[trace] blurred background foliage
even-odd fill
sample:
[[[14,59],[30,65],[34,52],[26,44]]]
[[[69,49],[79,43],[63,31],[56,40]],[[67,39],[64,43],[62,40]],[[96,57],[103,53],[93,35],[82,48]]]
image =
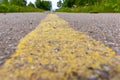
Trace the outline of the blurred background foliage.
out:
[[[62,12],[94,12],[92,13],[101,12],[120,12],[120,0],[60,0],[57,2],[57,6],[60,8],[55,11]],[[36,0],[35,3],[30,2],[28,3],[27,4],[27,0],[0,0],[0,12],[41,12],[47,10],[51,10],[52,8],[52,2],[48,0]]]
[[[60,0],[59,1],[57,4],[59,8],[60,7],[61,8],[56,11],[63,12],[120,12],[120,0],[62,0],[64,1]],[[59,6],[60,5],[62,6]]]
[[[0,0],[0,12],[41,12],[46,10],[50,10],[52,6],[52,5],[51,1],[50,1],[36,0],[35,3],[29,2],[27,5],[27,0]]]

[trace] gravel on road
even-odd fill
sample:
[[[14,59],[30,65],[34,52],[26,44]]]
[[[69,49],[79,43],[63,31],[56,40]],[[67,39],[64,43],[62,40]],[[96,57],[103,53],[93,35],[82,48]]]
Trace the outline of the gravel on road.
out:
[[[120,14],[118,13],[119,14],[113,13],[99,13],[95,14],[91,13],[57,13],[60,17],[66,20],[70,23],[71,27],[73,27],[75,30],[86,33],[86,34],[91,36],[95,39],[100,41],[108,46],[114,50],[119,54],[120,54]]]
[[[19,40],[23,37],[28,33],[34,29],[40,22],[46,15],[46,13],[0,13],[0,64],[2,64],[5,60],[5,59],[9,58],[11,54],[15,52],[16,47],[19,42]]]

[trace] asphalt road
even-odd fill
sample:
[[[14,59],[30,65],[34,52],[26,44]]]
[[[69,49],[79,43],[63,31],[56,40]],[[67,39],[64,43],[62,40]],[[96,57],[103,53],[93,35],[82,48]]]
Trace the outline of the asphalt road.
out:
[[[69,22],[71,27],[78,31],[82,32],[105,44],[111,48],[119,54],[120,52],[120,14],[110,13],[100,13],[96,14],[86,13],[55,13],[59,16]],[[18,44],[20,39],[25,36],[25,35],[31,31],[36,28],[36,27],[40,22],[43,18],[44,19],[47,13],[0,13],[0,64],[2,64],[3,63],[5,59],[9,58],[11,54],[15,52],[16,47]]]
[[[70,23],[70,26],[76,30],[84,33],[90,36],[99,41],[100,41],[105,44],[111,48],[119,54],[120,54],[120,14],[118,13],[96,13],[98,14],[90,13],[57,13],[60,17],[66,20]]]
[[[7,59],[11,56],[10,55],[14,53],[16,48],[18,44],[20,39],[26,35],[28,33],[34,29],[35,29],[42,19],[44,19],[44,18],[46,15],[46,13],[0,13],[0,64],[1,64]]]
[[[79,32],[72,28],[70,26],[66,21],[60,18],[55,14],[49,14],[36,28],[29,33],[24,36],[20,41],[17,47],[16,52],[12,55],[10,59],[8,60],[1,66],[0,71],[0,79],[3,80],[119,80],[120,78],[120,56],[117,56],[115,52],[114,51],[98,41],[97,41],[83,33]]]

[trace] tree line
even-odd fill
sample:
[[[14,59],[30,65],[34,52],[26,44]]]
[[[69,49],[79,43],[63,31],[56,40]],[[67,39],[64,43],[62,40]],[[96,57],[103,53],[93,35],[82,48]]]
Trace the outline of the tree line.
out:
[[[73,11],[80,12],[78,11],[83,12],[88,12],[92,11],[95,12],[93,11],[100,12],[120,12],[120,0],[59,0],[59,2],[57,2],[58,7],[62,8],[59,10],[67,11],[65,10],[69,11]]]
[[[63,7],[73,7],[84,6],[88,5],[87,6],[98,4],[102,2],[104,0],[64,0]],[[60,0],[60,1],[61,1],[62,0]]]
[[[0,3],[3,4],[9,5],[8,4],[10,5],[23,6],[23,7],[28,6],[30,7],[37,8],[45,10],[50,10],[52,6],[52,5],[51,1],[46,1],[40,0],[36,0],[35,3],[30,2],[27,6],[27,1],[28,0],[0,0]]]
[[[120,4],[120,0],[63,0],[63,2],[62,4],[62,0],[59,0],[58,4],[58,8],[59,6],[66,7],[71,7],[69,8],[76,6],[76,7],[81,6],[85,6],[98,5],[102,3],[115,4],[116,3]]]

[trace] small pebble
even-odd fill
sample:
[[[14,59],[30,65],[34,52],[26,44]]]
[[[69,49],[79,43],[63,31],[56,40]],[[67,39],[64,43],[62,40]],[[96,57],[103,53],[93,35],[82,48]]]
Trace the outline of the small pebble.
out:
[[[52,53],[56,53],[60,51],[60,48],[59,47],[55,47],[57,48],[53,49]]]
[[[110,67],[108,65],[104,64],[100,66],[104,69],[102,70],[109,72],[110,71]]]
[[[34,70],[36,68],[33,66],[31,66],[31,70]]]
[[[116,49],[115,52],[116,50],[117,55],[120,55],[120,49]]]
[[[88,80],[98,80],[96,76],[94,75],[90,75],[89,77],[88,75]]]

